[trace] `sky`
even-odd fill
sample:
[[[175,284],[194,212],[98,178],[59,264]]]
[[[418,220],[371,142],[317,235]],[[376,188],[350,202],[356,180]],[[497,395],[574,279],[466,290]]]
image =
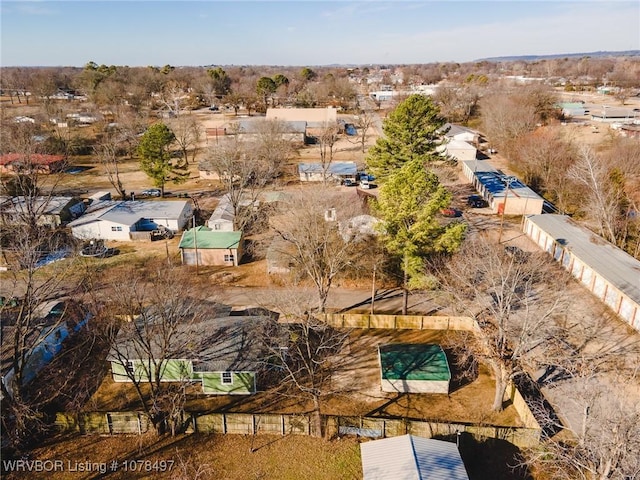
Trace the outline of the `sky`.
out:
[[[458,1],[380,1],[312,1],[300,0],[278,1],[178,1],[91,1],[1,1],[0,5],[0,66],[82,66],[91,60],[98,64],[138,66],[263,65],[298,66],[432,63],[437,62],[466,62],[488,57],[635,50],[640,49],[640,1],[604,0],[570,1],[566,0]]]

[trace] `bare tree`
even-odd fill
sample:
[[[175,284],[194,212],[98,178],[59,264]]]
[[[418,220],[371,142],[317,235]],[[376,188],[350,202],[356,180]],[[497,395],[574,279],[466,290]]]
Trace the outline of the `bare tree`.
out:
[[[521,172],[524,182],[537,191],[555,198],[548,198],[554,203],[565,204],[562,198],[566,196],[563,187],[565,183],[564,175],[574,161],[575,157],[572,145],[551,130],[547,129],[539,129],[523,136],[518,140],[515,149],[515,157],[517,161],[513,163],[517,171]]]
[[[612,182],[612,173],[609,166],[589,147],[582,145],[579,150],[579,155],[576,162],[567,173],[567,177],[583,188],[586,194],[586,201],[583,208],[585,213],[595,222],[598,233],[610,242],[619,245],[619,237],[616,225],[620,212],[620,206],[625,192]]]
[[[108,134],[103,137],[99,143],[94,146],[94,153],[102,164],[108,179],[111,184],[116,190],[119,195],[124,199],[126,195],[126,191],[124,187],[120,173],[120,165],[123,153],[120,136],[115,134]]]
[[[160,101],[168,111],[170,116],[179,116],[182,109],[187,101],[188,97],[186,91],[187,89],[186,84],[172,80],[165,85],[160,94]]]
[[[485,96],[479,101],[482,123],[484,128],[484,132],[490,140],[492,145],[507,152],[512,148],[513,141],[528,132],[533,130],[537,122],[535,107],[525,103],[513,96],[508,96],[503,93],[493,93],[495,94]]]
[[[367,152],[366,151],[366,146],[367,134],[370,128],[375,125],[376,114],[369,110],[362,109],[358,114],[359,115],[354,116],[355,124],[354,124],[358,131],[358,143],[360,143],[363,153]]]
[[[274,178],[281,175],[285,166],[295,155],[296,149],[291,140],[286,138],[286,128],[284,122],[277,120],[269,120],[259,123],[257,129],[257,137],[255,142],[256,154],[266,169],[270,171],[272,177]]]
[[[190,377],[188,361],[190,351],[195,350],[194,344],[200,344],[191,327],[213,312],[205,310],[205,304],[194,299],[192,285],[185,273],[163,262],[149,275],[143,275],[139,270],[128,272],[124,279],[120,279],[112,285],[106,304],[109,314],[119,313],[121,320],[114,325],[110,336],[111,350],[109,356],[111,360],[121,367],[119,374],[125,376],[133,385],[144,413],[159,434],[169,429],[174,434],[179,430]]]
[[[621,394],[626,387],[624,379],[620,379],[614,388],[598,382],[590,375],[574,379],[569,395],[572,408],[578,418],[574,428],[560,423],[561,433],[524,452],[525,462],[532,466],[547,478],[555,480],[604,480],[611,479],[620,480],[637,479],[640,475],[640,457],[637,453],[640,449],[640,403],[632,400],[633,396],[627,397]]]
[[[472,238],[452,261],[444,266],[442,280],[446,290],[452,295],[458,308],[462,309],[475,318],[481,326],[482,335],[469,334],[461,347],[465,350],[471,350],[476,358],[482,359],[490,365],[496,378],[496,386],[493,407],[497,412],[503,408],[503,400],[507,383],[522,372],[532,352],[559,334],[561,328],[555,321],[555,317],[562,316],[567,310],[567,298],[564,287],[570,279],[543,253],[530,254],[517,251],[509,255],[501,245],[492,243],[483,238]]]
[[[337,192],[324,188],[311,191],[302,190],[293,194],[283,203],[281,213],[272,220],[272,226],[278,236],[283,240],[284,247],[280,253],[291,260],[298,272],[312,280],[317,292],[317,310],[321,312],[325,311],[328,294],[336,277],[352,263],[361,251],[358,246],[358,232],[348,230],[340,227],[360,212],[360,204],[353,198],[341,196]]]
[[[175,141],[182,155],[182,157],[186,165],[189,165],[189,154],[191,154],[191,162],[195,162],[196,157],[199,150],[199,142],[202,136],[201,126],[193,115],[182,115],[168,122],[168,125],[174,133],[175,137]]]
[[[1,384],[4,431],[11,431],[10,439],[15,446],[20,447],[39,431],[42,424],[41,410],[51,398],[36,398],[28,393],[29,384],[43,365],[44,352],[59,342],[50,336],[66,328],[68,317],[64,312],[52,316],[47,309],[48,302],[61,298],[76,289],[83,276],[76,271],[76,262],[72,260],[55,262],[48,266],[46,275],[40,274],[39,268],[47,263],[47,255],[55,254],[57,259],[73,249],[73,243],[65,233],[46,226],[43,215],[50,202],[59,178],[57,174],[46,175],[41,172],[36,154],[37,148],[29,129],[14,131],[9,143],[21,156],[20,170],[16,175],[2,178],[3,189],[15,195],[10,201],[11,211],[2,212],[0,235],[2,255],[8,269],[0,284],[0,290],[4,300],[0,306],[2,326],[3,361],[8,360]]]
[[[333,159],[335,142],[336,144],[338,137],[338,129],[337,125],[325,122],[321,128],[318,138],[318,142],[320,154],[320,162],[322,170],[323,182],[326,185],[328,178],[328,173]]]
[[[207,158],[203,163],[204,167],[216,173],[225,190],[233,209],[234,219],[234,229],[243,231],[256,217],[257,211],[255,207],[260,194],[268,183],[272,181],[275,175],[274,165],[269,163],[270,157],[267,151],[265,157],[259,154],[256,142],[244,142],[239,139],[239,134],[237,130],[231,139],[218,145],[210,147]]]
[[[283,383],[284,387],[292,387],[295,395],[311,400],[314,414],[313,435],[323,436],[322,421],[322,400],[335,392],[331,379],[337,359],[336,355],[348,340],[350,330],[333,328],[320,320],[310,313],[312,298],[308,298],[298,292],[294,294],[283,294],[269,299],[265,306],[280,313],[280,321],[271,318],[269,325],[264,330],[264,343],[272,358],[271,364],[284,374],[285,378]],[[281,338],[289,338],[286,348],[282,348]]]

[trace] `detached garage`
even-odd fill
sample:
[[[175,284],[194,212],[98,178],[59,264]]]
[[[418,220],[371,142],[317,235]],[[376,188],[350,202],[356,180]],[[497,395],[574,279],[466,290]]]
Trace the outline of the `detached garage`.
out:
[[[443,350],[439,345],[431,344],[388,344],[379,347],[379,359],[381,371],[381,389],[385,392],[428,393],[448,393],[451,375],[447,359]]]

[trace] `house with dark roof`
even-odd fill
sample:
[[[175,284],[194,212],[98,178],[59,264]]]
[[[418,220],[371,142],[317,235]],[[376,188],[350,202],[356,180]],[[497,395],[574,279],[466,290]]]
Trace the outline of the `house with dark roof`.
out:
[[[239,231],[216,231],[204,226],[198,226],[183,233],[179,246],[181,253],[182,263],[185,265],[195,265],[208,266],[212,265],[229,266],[237,266],[241,259],[243,252],[243,234]]]
[[[263,315],[244,316],[210,317],[197,321],[178,324],[174,334],[167,340],[155,342],[152,337],[149,341],[152,351],[146,354],[155,358],[141,358],[146,350],[127,334],[127,329],[122,329],[106,360],[110,362],[112,377],[115,382],[132,382],[132,378],[142,381],[155,376],[159,364],[161,381],[170,382],[192,382],[201,384],[203,393],[217,395],[248,395],[256,392],[260,372],[266,364],[269,355],[260,330],[267,319]],[[143,315],[133,321],[138,323],[153,321],[149,315]],[[143,324],[136,327],[142,330]],[[163,329],[158,329],[159,336]]]
[[[81,199],[76,197],[60,196],[40,196],[31,199],[20,196],[8,199],[0,204],[0,217],[3,224],[14,223],[18,223],[35,216],[39,225],[47,226],[53,228],[63,225],[81,216],[85,210],[85,206]]]

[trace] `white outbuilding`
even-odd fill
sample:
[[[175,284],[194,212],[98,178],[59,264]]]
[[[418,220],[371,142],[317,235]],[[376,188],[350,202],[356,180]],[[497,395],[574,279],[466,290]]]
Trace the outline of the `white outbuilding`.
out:
[[[360,444],[364,480],[470,480],[456,444],[449,442],[410,435],[400,436],[365,442]]]

